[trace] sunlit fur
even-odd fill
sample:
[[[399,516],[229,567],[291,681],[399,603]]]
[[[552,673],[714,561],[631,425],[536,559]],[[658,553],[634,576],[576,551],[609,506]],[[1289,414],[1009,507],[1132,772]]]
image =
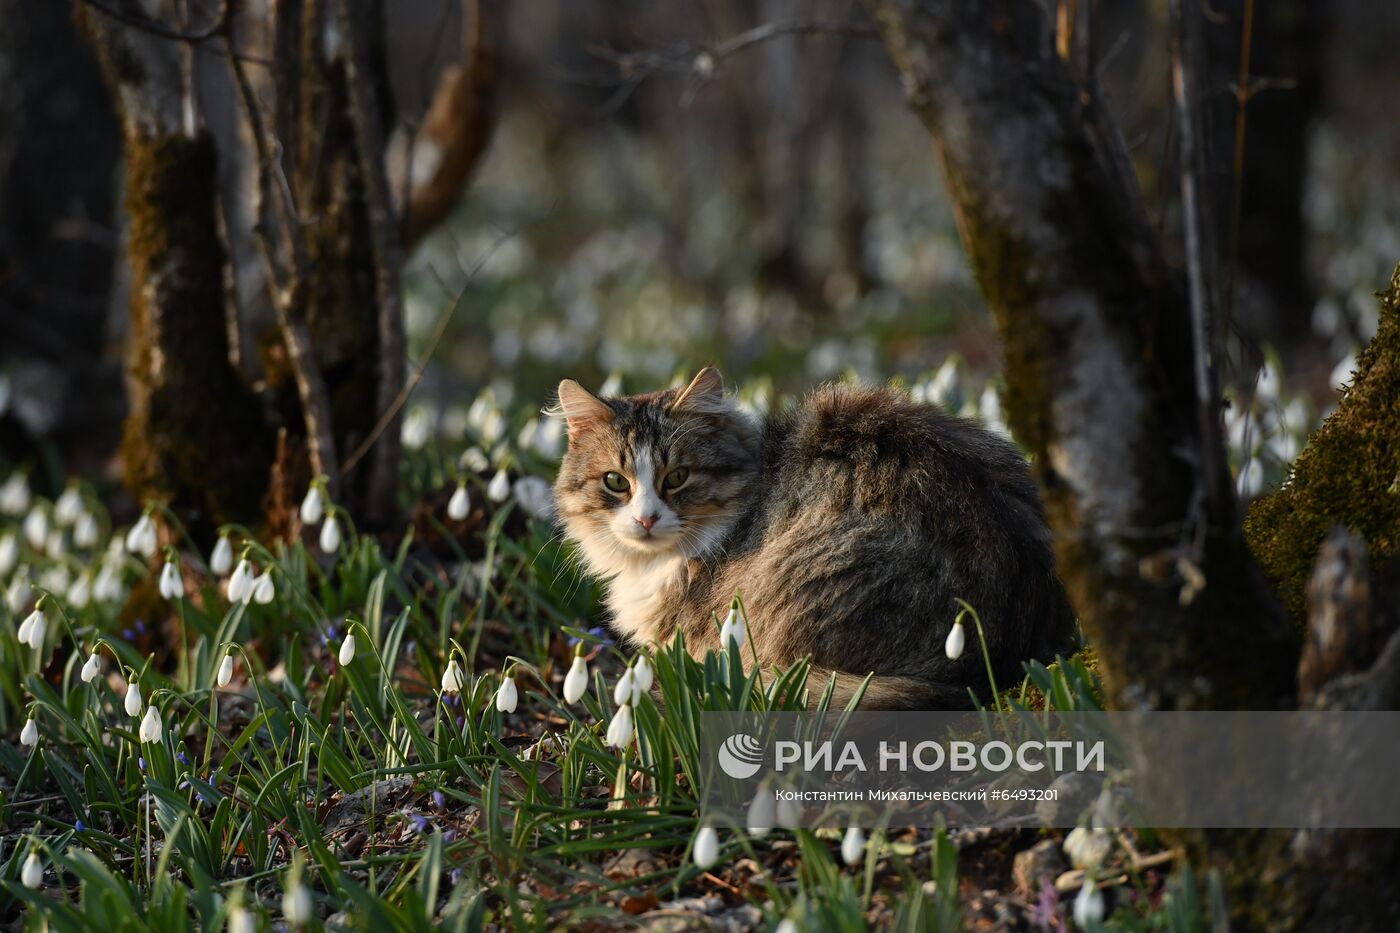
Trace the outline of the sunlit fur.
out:
[[[1000,683],[1015,683],[1027,659],[1048,661],[1074,643],[1074,619],[1054,566],[1043,512],[1024,460],[1010,442],[893,389],[832,385],[819,388],[795,407],[758,423],[726,398],[718,373],[707,368],[686,389],[600,400],[568,379],[560,387],[559,410],[569,423],[569,446],[555,486],[559,515],[590,571],[606,581],[614,629],[633,645],[667,641],[679,628],[695,654],[719,645],[714,617],[722,617],[737,590],[745,596],[754,648],[764,666],[786,665],[808,655],[814,665],[814,694],[834,675],[839,702],[873,672],[865,707],[954,708],[970,705],[969,687],[985,696],[987,683],[981,640],[970,630],[964,655],[950,662],[942,649],[961,597],[979,609],[992,667]],[[603,479],[612,471],[628,480],[626,493],[609,491]],[[665,477],[677,468],[688,471],[684,484],[669,490]],[[655,519],[649,532],[637,519]]]

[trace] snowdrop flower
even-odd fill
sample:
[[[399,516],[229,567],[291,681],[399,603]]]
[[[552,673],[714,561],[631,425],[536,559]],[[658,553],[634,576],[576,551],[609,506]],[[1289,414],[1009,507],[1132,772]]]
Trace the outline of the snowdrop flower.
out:
[[[77,518],[74,524],[73,539],[75,545],[80,548],[88,549],[93,548],[97,545],[99,536],[99,528],[97,519],[91,512],[83,511]]]
[[[1271,401],[1278,399],[1281,384],[1281,379],[1277,369],[1271,362],[1266,362],[1260,369],[1256,385],[1257,394],[1262,400]]]
[[[338,554],[342,540],[340,525],[335,515],[327,517],[321,529],[319,537],[319,546],[324,554]]]
[[[646,656],[639,654],[633,666],[633,673],[636,689],[640,693],[648,692],[652,687],[654,680],[654,672]]]
[[[42,597],[38,606],[21,624],[18,630],[18,641],[35,649],[39,649],[43,646],[48,624],[46,615],[42,608],[43,602]]]
[[[24,513],[30,506],[31,494],[26,476],[19,472],[14,472],[7,479],[3,486],[0,486],[0,511],[13,516]]]
[[[65,527],[75,524],[83,511],[83,502],[81,494],[77,487],[69,485],[55,502],[54,517],[58,524]]]
[[[252,567],[246,557],[239,561],[228,583],[227,595],[230,602],[247,602],[251,594],[253,579]]]
[[[101,671],[101,663],[100,656],[94,651],[89,657],[81,669],[80,674],[81,680],[86,683],[93,683],[97,678]]]
[[[927,401],[944,407],[955,411],[962,389],[957,356],[950,356],[942,364],[925,390]]]
[[[554,499],[552,490],[548,482],[539,477],[529,476],[517,480],[513,487],[513,495],[516,501],[529,516],[540,520],[546,519],[554,512]]]
[[[269,605],[275,597],[275,589],[270,568],[259,575],[250,587],[252,598],[258,605]]]
[[[87,573],[78,576],[69,588],[66,595],[69,603],[74,609],[82,610],[90,603],[92,595],[92,579]]]
[[[506,432],[507,422],[502,412],[496,410],[490,412],[485,418],[481,425],[479,433],[482,441],[488,445],[493,444],[502,438]]]
[[[131,681],[128,685],[124,700],[124,708],[127,715],[133,718],[141,714],[144,704],[138,682]]]
[[[1264,484],[1263,466],[1259,459],[1253,457],[1240,469],[1237,479],[1237,488],[1240,496],[1247,499],[1255,497],[1262,491]]]
[[[776,816],[776,797],[772,791],[761,788],[755,795],[747,810],[746,827],[749,835],[755,838],[761,838],[769,833],[775,824]]]
[[[163,733],[163,724],[161,716],[154,704],[146,707],[146,712],[139,729],[139,737],[142,743],[155,743],[161,740]]]
[[[136,523],[128,532],[125,539],[126,549],[131,552],[148,558],[154,556],[158,545],[156,526],[148,513],[143,513]]]
[[[489,483],[487,489],[487,496],[492,502],[501,503],[507,500],[511,493],[511,482],[504,468],[498,470]]]
[[[1074,901],[1073,908],[1073,916],[1075,924],[1080,927],[1086,929],[1101,922],[1104,916],[1105,907],[1103,897],[1096,884],[1090,879],[1086,879]]]
[[[234,659],[232,651],[228,651],[224,657],[218,669],[216,677],[217,685],[221,688],[227,687],[231,681],[234,671]]]
[[[323,497],[318,484],[313,481],[300,505],[299,514],[302,525],[312,526],[320,522],[324,513],[324,504]]]
[[[32,588],[29,580],[27,567],[21,567],[16,572],[9,585],[6,595],[7,605],[11,613],[17,614],[27,604],[32,593]]]
[[[606,379],[599,390],[600,397],[614,397],[622,394],[624,387],[622,377],[620,373],[613,371]]]
[[[746,639],[746,630],[745,619],[736,599],[732,605],[726,618],[721,626],[720,637],[722,649],[726,651],[731,640],[737,647],[742,648]]]
[[[431,414],[421,406],[410,411],[403,420],[401,428],[401,439],[404,446],[411,450],[418,450],[426,446],[432,434]]]
[[[455,521],[460,521],[466,518],[470,510],[470,497],[465,483],[459,483],[456,488],[448,503],[447,510],[448,517]]]
[[[580,649],[575,655],[571,666],[564,680],[563,687],[563,695],[566,702],[571,704],[576,703],[581,699],[587,689],[589,681],[589,670],[580,645]]]
[[[29,747],[33,747],[37,745],[39,740],[39,734],[37,724],[34,718],[31,715],[27,720],[20,734],[20,741],[22,745]]]
[[[282,907],[286,921],[293,926],[299,926],[307,923],[311,918],[313,905],[311,895],[307,888],[297,879],[290,882],[284,893]]]
[[[160,572],[158,587],[160,595],[167,600],[174,601],[184,596],[184,585],[176,561],[168,558]]]
[[[44,549],[48,539],[49,526],[48,515],[41,505],[35,505],[26,515],[22,526],[25,537],[31,547],[37,550]]]
[[[1330,375],[1330,383],[1335,390],[1340,391],[1350,384],[1358,365],[1358,360],[1355,354],[1343,358],[1334,368]]]
[[[221,577],[228,573],[233,565],[233,552],[230,540],[226,534],[220,536],[211,553],[209,566],[213,574]]]
[[[30,889],[38,889],[42,882],[44,869],[36,853],[31,851],[23,865],[21,872],[21,880],[24,886]]]
[[[100,569],[94,582],[94,596],[100,601],[108,603],[117,601],[122,596],[122,586],[118,568],[112,563],[104,562]]]
[[[473,446],[465,450],[459,459],[459,465],[464,469],[478,474],[483,473],[490,467],[490,460],[480,447]]]
[[[354,634],[347,633],[347,634],[340,647],[338,654],[338,662],[343,667],[350,665],[354,659],[356,651],[356,643]]]
[[[957,660],[963,653],[966,642],[965,631],[961,620],[956,620],[953,625],[945,641],[945,654],[949,660]]]
[[[785,829],[794,830],[801,827],[802,819],[802,809],[796,800],[783,798],[776,801],[775,813],[777,825]]]
[[[513,676],[507,676],[500,685],[495,697],[495,705],[497,710],[504,713],[514,713],[518,704],[518,690]]]
[[[257,927],[253,914],[242,906],[234,906],[229,913],[226,929],[227,933],[256,933]]]
[[[451,658],[448,663],[441,680],[441,689],[443,693],[456,695],[461,692],[464,686],[464,680],[462,672],[455,659]]]
[[[1062,845],[1063,850],[1070,860],[1072,866],[1081,869],[1090,870],[1102,864],[1109,854],[1112,847],[1112,839],[1108,831],[1101,829],[1092,829],[1080,826],[1074,829],[1067,835]]]
[[[866,845],[866,837],[860,826],[850,826],[845,834],[841,846],[841,856],[847,866],[855,866],[862,862]]]
[[[985,387],[979,399],[978,409],[980,417],[986,427],[1004,436],[1009,436],[1009,431],[1003,417],[999,395],[994,386],[989,383]]]
[[[50,592],[65,592],[72,581],[72,577],[66,565],[54,563],[50,565],[42,574],[39,581],[42,588]]]
[[[606,743],[610,746],[618,748],[625,748],[633,740],[634,730],[632,707],[628,704],[623,704],[618,710],[608,727],[605,738]]]
[[[774,929],[774,933],[800,933],[800,929],[796,921],[790,918],[783,918]]]
[[[0,538],[0,577],[7,574],[18,564],[19,547],[17,539],[13,533],[9,533]]]
[[[719,853],[719,838],[716,830],[710,826],[704,826],[698,832],[692,845],[692,859],[695,865],[703,870],[707,870],[717,864]]]
[[[565,444],[565,433],[563,420],[558,418],[548,418],[541,423],[533,438],[533,449],[543,457],[553,460],[559,459],[563,452]]]

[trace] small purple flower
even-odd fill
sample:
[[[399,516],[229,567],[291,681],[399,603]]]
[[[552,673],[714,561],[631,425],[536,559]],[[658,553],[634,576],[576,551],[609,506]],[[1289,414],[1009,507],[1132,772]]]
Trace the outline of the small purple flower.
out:
[[[421,834],[428,832],[431,827],[429,820],[421,814],[410,813],[409,816],[414,825],[416,831]]]
[[[74,828],[76,832],[81,833],[86,830],[86,825],[82,819],[77,819],[74,824]]]
[[[138,766],[140,770],[144,772],[147,768],[147,763],[145,758],[142,756],[138,758]]]
[[[447,704],[454,707],[461,703],[459,694],[448,694],[445,699]]]
[[[336,641],[339,640],[339,634],[337,626],[330,624],[327,629],[326,638],[332,641]]]
[[[450,878],[451,882],[454,886],[460,883],[463,875],[463,869],[457,868],[450,873]]]
[[[436,808],[441,809],[445,808],[446,804],[446,798],[444,793],[440,790],[436,790],[432,793],[431,797],[433,804]]]
[[[146,633],[147,629],[146,625],[143,619],[138,619],[135,624],[136,633],[144,635]]]
[[[1043,881],[1038,901],[1032,910],[1031,922],[1041,929],[1050,929],[1058,923],[1059,917],[1059,895],[1052,881],[1047,878]]]
[[[599,626],[595,626],[586,630],[587,634],[593,639],[605,646],[614,644],[614,640],[608,636],[606,628]],[[583,639],[576,636],[571,636],[568,640],[569,647],[573,647],[579,644]]]
[[[453,829],[448,829],[444,831],[442,836],[444,843],[452,843],[457,837],[457,832]]]
[[[191,785],[189,779],[182,779],[177,786],[177,789],[184,790],[190,788]]]
[[[130,641],[134,641],[136,636],[132,628],[128,627],[123,629],[122,633],[124,640]]]
[[[179,762],[187,766],[190,765],[190,761],[187,755],[183,749],[182,749],[177,752],[176,758]]]

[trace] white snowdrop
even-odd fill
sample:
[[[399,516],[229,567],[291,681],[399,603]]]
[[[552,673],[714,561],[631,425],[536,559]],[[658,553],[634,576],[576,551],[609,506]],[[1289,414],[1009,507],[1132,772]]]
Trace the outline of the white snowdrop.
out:
[[[31,851],[23,864],[21,872],[21,880],[24,886],[30,889],[38,889],[42,883],[44,868],[36,852]]]
[[[449,660],[441,679],[441,689],[444,694],[457,694],[461,692],[464,686],[464,679],[463,674],[455,658]]]
[[[19,546],[16,536],[12,533],[8,533],[0,537],[0,576],[8,574],[18,564]]]
[[[80,610],[86,608],[91,601],[93,588],[92,579],[88,573],[82,573],[74,580],[68,589],[66,594],[68,602],[73,609]]]
[[[89,549],[97,546],[99,538],[99,525],[96,517],[90,511],[83,511],[75,520],[73,532],[73,542],[78,548]]]
[[[523,477],[515,482],[512,492],[514,499],[529,516],[541,520],[548,519],[554,512],[554,498],[552,489],[547,481],[539,477]]]
[[[291,883],[284,892],[282,905],[284,916],[287,922],[293,926],[299,926],[307,923],[311,920],[313,906],[311,894],[307,888],[298,880]]]
[[[776,819],[776,796],[772,791],[762,787],[755,795],[747,808],[746,823],[746,828],[750,836],[754,838],[761,838],[769,833],[775,825]]]
[[[250,562],[245,558],[240,560],[228,582],[227,595],[230,602],[247,602],[251,594],[253,574]]]
[[[706,871],[717,863],[719,855],[719,838],[716,830],[710,826],[704,826],[697,833],[692,846],[692,860],[697,867]]]
[[[82,681],[89,684],[94,682],[100,674],[101,670],[101,660],[99,655],[95,651],[89,655],[80,672],[80,677]]]
[[[417,406],[404,417],[401,427],[401,439],[404,446],[411,450],[419,450],[426,446],[432,435],[433,427],[431,414],[425,409]]]
[[[49,524],[48,514],[41,505],[35,505],[26,515],[22,525],[23,533],[30,546],[36,550],[43,550],[48,542]]]
[[[51,557],[61,557],[67,553],[67,546],[65,537],[61,529],[55,526],[51,526],[44,547],[45,553]]]
[[[163,566],[159,577],[158,588],[160,595],[165,599],[172,602],[184,596],[184,584],[177,563],[172,560],[167,560]]]
[[[329,555],[338,553],[343,539],[339,522],[335,514],[326,518],[319,535],[319,545],[322,552]]]
[[[27,720],[20,734],[20,741],[22,745],[29,747],[35,747],[39,741],[39,733],[36,721],[31,715]]]
[[[498,711],[505,713],[513,713],[517,709],[518,701],[518,688],[513,677],[507,676],[502,682],[495,695],[495,706]]]
[[[988,382],[979,398],[978,409],[980,418],[987,428],[1004,436],[1009,436],[1009,432],[1002,412],[999,394],[994,386]]]
[[[632,707],[628,704],[624,704],[618,710],[610,722],[604,739],[608,745],[617,748],[623,748],[630,744],[633,738],[634,730]]]
[[[1090,870],[1102,864],[1108,856],[1112,847],[1112,838],[1107,830],[1076,827],[1066,837],[1062,845],[1063,852],[1069,857],[1071,865],[1076,868]]]
[[[131,552],[148,558],[154,556],[158,546],[156,526],[149,514],[143,513],[138,520],[127,533],[125,540],[127,550]]]
[[[104,561],[98,572],[94,584],[94,597],[103,603],[112,603],[120,599],[122,594],[122,584],[119,569],[114,563]]]
[[[589,681],[589,672],[587,663],[582,654],[576,654],[563,682],[563,696],[566,702],[572,704],[578,702],[586,692]]]
[[[42,648],[47,631],[48,625],[46,614],[42,608],[36,608],[21,624],[18,630],[18,640],[23,644],[35,649]]]
[[[318,485],[313,484],[306,493],[300,505],[299,514],[302,524],[306,526],[312,526],[320,522],[324,513],[324,501]]]
[[[614,397],[622,395],[624,387],[622,377],[620,373],[614,371],[608,375],[604,382],[600,387],[598,394],[603,397]]]
[[[32,588],[29,578],[27,567],[22,566],[15,573],[6,592],[6,600],[7,606],[12,614],[18,614],[28,602],[32,593]]]
[[[854,866],[859,864],[863,861],[866,844],[866,839],[863,829],[858,826],[850,826],[845,834],[841,846],[841,855],[844,862],[847,866]]]
[[[60,495],[54,504],[54,519],[60,525],[66,527],[75,524],[82,513],[84,504],[80,491],[77,487],[70,485]]]
[[[217,685],[221,688],[227,687],[231,681],[234,671],[234,659],[232,651],[225,654],[218,669],[216,677]]]
[[[209,565],[213,574],[221,577],[228,573],[233,565],[233,551],[231,543],[227,535],[221,535],[215,545],[211,553]]]
[[[31,501],[31,494],[26,475],[14,471],[0,488],[0,511],[13,516],[22,514],[29,509]]]
[[[1240,470],[1236,480],[1238,493],[1243,499],[1252,499],[1262,491],[1264,486],[1264,474],[1263,465],[1258,457],[1251,457]]]
[[[354,634],[347,634],[340,647],[338,654],[338,662],[342,667],[350,665],[354,659],[356,651],[356,643]]]
[[[271,574],[271,569],[269,568],[256,578],[251,587],[253,601],[260,605],[269,605],[275,597],[275,588]]]
[[[1330,382],[1333,388],[1339,392],[1345,387],[1351,383],[1354,373],[1359,365],[1357,357],[1353,354],[1343,358],[1334,368],[1330,375]]]
[[[470,511],[470,497],[465,483],[459,483],[448,502],[447,511],[448,517],[455,521],[460,521],[466,518]]]
[[[257,933],[257,925],[254,915],[248,910],[241,906],[235,906],[230,911],[227,922],[226,933]]]
[[[466,449],[459,458],[459,465],[464,469],[477,474],[483,473],[490,468],[490,461],[487,455],[480,447],[473,446]]]
[[[797,801],[785,798],[781,798],[776,801],[775,811],[777,826],[789,830],[795,830],[801,827],[803,811],[800,805]]]
[[[633,674],[636,688],[639,693],[644,693],[650,690],[654,681],[654,672],[647,657],[639,654],[633,666]]]
[[[1270,362],[1266,362],[1259,371],[1256,388],[1259,398],[1267,402],[1272,402],[1278,398],[1281,386],[1281,378],[1277,368]]]
[[[741,649],[746,642],[746,628],[744,616],[736,602],[730,609],[721,627],[720,636],[721,646],[726,652],[731,641]]]
[[[949,660],[957,660],[963,653],[966,642],[966,636],[962,621],[955,621],[945,641],[945,654]]]
[[[487,489],[487,496],[492,502],[499,503],[505,502],[511,495],[511,485],[509,477],[504,469],[499,469],[488,484]]]
[[[636,678],[633,670],[630,666],[618,680],[615,686],[613,694],[614,703],[619,706],[636,703],[639,698],[639,692],[636,686]]]
[[[783,918],[774,929],[774,933],[800,933],[800,929],[796,921],[791,918]]]
[[[561,457],[565,447],[565,429],[563,420],[559,418],[548,418],[541,423],[533,438],[533,449],[543,457],[555,461]]]
[[[128,685],[124,700],[124,708],[127,715],[133,718],[140,715],[144,707],[142,695],[138,683],[132,680]]]
[[[962,392],[962,381],[957,357],[950,355],[939,368],[925,389],[927,401],[955,411]]]
[[[161,716],[156,706],[152,705],[146,707],[146,712],[139,728],[139,738],[142,743],[155,743],[160,742],[163,735],[163,724]]]
[[[1074,901],[1073,908],[1073,916],[1075,924],[1081,928],[1086,929],[1101,922],[1104,916],[1105,906],[1103,897],[1096,884],[1090,879],[1086,879]]]

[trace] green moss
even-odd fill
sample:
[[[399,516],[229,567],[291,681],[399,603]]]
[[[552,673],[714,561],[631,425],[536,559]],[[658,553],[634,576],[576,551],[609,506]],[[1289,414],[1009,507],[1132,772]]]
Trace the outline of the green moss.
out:
[[[1395,555],[1400,547],[1400,268],[1398,264],[1388,289],[1380,295],[1380,320],[1376,336],[1361,355],[1357,374],[1338,407],[1311,439],[1298,459],[1291,480],[1278,491],[1255,502],[1246,516],[1245,531],[1252,551],[1278,590],[1292,617],[1301,623],[1305,613],[1305,588],[1323,538],[1331,527],[1341,523],[1364,537],[1375,561]]]

